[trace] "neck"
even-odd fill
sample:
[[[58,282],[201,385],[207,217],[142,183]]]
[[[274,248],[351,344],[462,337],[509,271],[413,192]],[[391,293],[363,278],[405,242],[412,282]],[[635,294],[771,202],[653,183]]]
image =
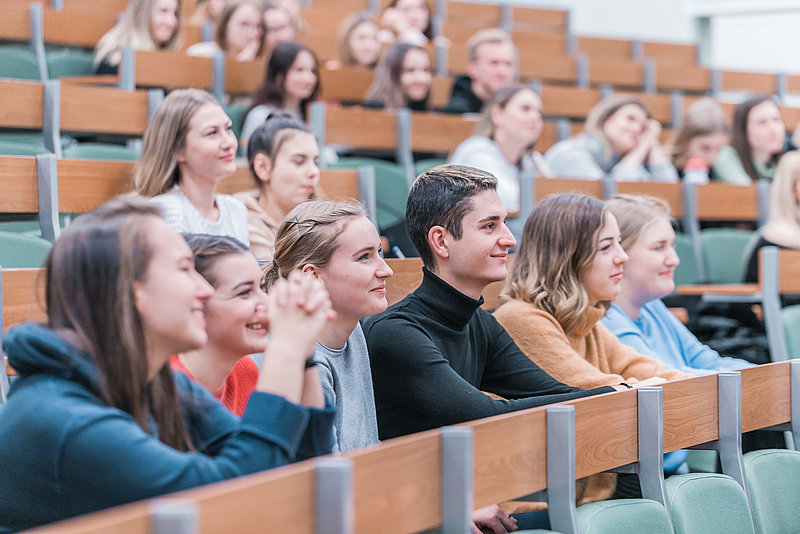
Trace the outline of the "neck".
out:
[[[771,158],[773,154],[768,151],[764,150],[757,150],[753,149],[752,153],[753,159],[763,164],[767,164]]]
[[[442,265],[430,271],[459,292],[475,300],[480,300],[482,293],[488,283],[485,281],[456,275],[449,271],[446,265]]]
[[[194,377],[196,381],[210,391],[215,394],[221,390],[231,372],[242,355],[231,355],[223,356],[207,345],[198,350],[180,354],[178,356],[181,362],[190,372]]]
[[[290,210],[283,209],[277,202],[275,196],[267,192],[266,187],[262,187],[259,194],[258,203],[260,206],[275,222],[279,222],[283,220]]]
[[[294,97],[287,94],[283,99],[283,108],[287,110],[292,111],[300,115],[300,108],[301,102],[299,98]]]
[[[344,347],[350,335],[356,327],[358,320],[343,318],[338,316],[335,320],[329,323],[319,337],[318,341],[326,347],[333,349],[340,349]]]
[[[633,291],[626,290],[623,280],[623,285],[619,294],[614,300],[614,303],[620,307],[625,312],[627,316],[634,320],[638,320],[639,318],[642,307],[651,299],[646,299],[640,296],[636,296]]]
[[[518,141],[518,138],[514,134],[508,133],[502,130],[497,130],[494,136],[494,140],[504,157],[513,165],[517,165],[522,158],[524,152],[526,147]]]
[[[181,191],[204,217],[210,220],[216,220],[218,216],[217,209],[215,202],[216,186],[216,182],[209,183],[203,180],[196,180],[188,179],[183,173],[179,183],[179,187]]]
[[[490,91],[483,85],[479,84],[476,80],[472,80],[471,85],[472,90],[483,102],[487,102],[491,95]]]

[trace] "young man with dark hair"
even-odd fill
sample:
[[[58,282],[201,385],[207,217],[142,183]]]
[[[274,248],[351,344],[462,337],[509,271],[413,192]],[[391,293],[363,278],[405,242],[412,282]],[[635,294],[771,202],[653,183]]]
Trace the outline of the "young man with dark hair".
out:
[[[488,284],[505,278],[508,251],[516,243],[505,224],[506,212],[495,190],[496,180],[491,174],[473,168],[454,165],[440,165],[418,176],[410,191],[406,211],[406,228],[424,263],[423,283],[414,292],[379,315],[369,318],[364,326],[370,356],[380,438],[384,439],[498,414],[615,390],[612,386],[585,390],[570,387],[550,377],[519,350],[511,338],[490,314],[481,308],[483,290]],[[493,393],[509,400],[496,400],[482,391]]]

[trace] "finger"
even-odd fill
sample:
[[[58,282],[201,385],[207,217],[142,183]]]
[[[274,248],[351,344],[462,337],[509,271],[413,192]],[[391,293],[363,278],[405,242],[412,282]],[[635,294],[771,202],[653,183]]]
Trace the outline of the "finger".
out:
[[[472,523],[471,526],[471,530],[472,534],[482,534],[480,529],[474,524],[476,523]]]
[[[517,530],[517,520],[509,515],[504,514],[506,513],[501,513],[500,520],[507,532],[512,532]]]

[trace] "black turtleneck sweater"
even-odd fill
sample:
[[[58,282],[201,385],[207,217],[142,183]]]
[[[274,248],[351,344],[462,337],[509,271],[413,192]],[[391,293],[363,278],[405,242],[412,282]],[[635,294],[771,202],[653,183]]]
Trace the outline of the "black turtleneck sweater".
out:
[[[491,314],[480,308],[483,300],[477,301],[461,293],[424,268],[423,282],[417,290],[379,315],[366,319],[364,326],[372,372],[380,439],[386,439],[442,426],[586,396],[614,391],[610,386],[586,390],[570,387],[552,378],[521,352],[511,338]],[[494,400],[481,391],[490,392],[510,400]]]

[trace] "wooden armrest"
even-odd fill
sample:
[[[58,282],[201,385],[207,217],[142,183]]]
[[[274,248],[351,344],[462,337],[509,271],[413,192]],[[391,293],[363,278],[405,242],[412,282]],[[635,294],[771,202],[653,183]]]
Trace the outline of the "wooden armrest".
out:
[[[687,325],[689,322],[689,315],[687,309],[682,307],[678,307],[672,308],[672,306],[669,310],[682,324]]]
[[[115,86],[119,84],[120,75],[107,74],[102,75],[80,76],[58,78],[63,84],[86,85]]]
[[[676,291],[680,295],[726,294],[735,295],[752,295],[760,292],[760,286],[757,284],[698,284],[696,285],[686,285],[678,286]]]

